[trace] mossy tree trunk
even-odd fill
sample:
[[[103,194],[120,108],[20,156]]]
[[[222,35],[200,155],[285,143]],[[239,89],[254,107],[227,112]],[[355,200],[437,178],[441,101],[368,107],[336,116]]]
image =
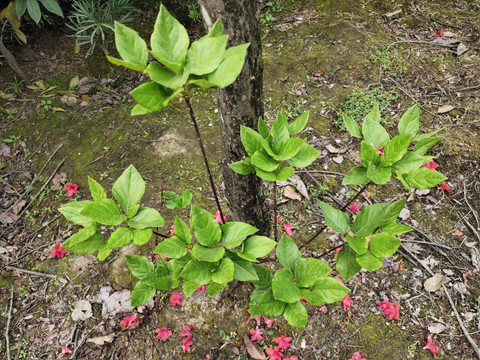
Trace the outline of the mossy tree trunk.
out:
[[[246,222],[259,228],[262,234],[269,235],[271,227],[271,216],[265,200],[261,180],[253,174],[246,176],[239,175],[229,168],[229,164],[243,159],[246,154],[240,139],[240,126],[244,125],[256,129],[259,116],[264,116],[263,95],[263,66],[261,42],[261,32],[259,20],[259,0],[199,0],[201,12],[206,26],[210,27],[219,17],[222,21],[225,33],[229,36],[229,46],[234,46],[244,43],[250,43],[244,68],[238,79],[231,85],[226,88],[217,91],[218,100],[221,119],[223,180],[225,185],[225,194],[228,207],[232,214],[232,220],[238,220]]]

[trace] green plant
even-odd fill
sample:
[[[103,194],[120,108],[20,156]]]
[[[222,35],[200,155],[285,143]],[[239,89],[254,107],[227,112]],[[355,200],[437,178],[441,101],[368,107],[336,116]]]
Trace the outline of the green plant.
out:
[[[8,138],[3,139],[3,141],[7,144],[12,144],[13,148],[17,148],[17,142],[20,140],[21,136],[22,135],[12,135]]]
[[[272,25],[277,19],[276,17],[271,14],[274,13],[278,13],[282,11],[282,9],[280,5],[277,1],[272,1],[274,2],[267,2],[265,5],[266,10],[265,14],[261,14],[260,17],[260,24],[264,27],[268,27]]]
[[[375,53],[370,53],[369,57],[365,63],[366,66],[378,64],[379,66],[379,71],[381,75],[388,73],[391,77],[396,78],[400,76],[398,75],[403,75],[407,72],[407,68],[405,62],[400,54],[396,51],[390,51],[387,49],[380,50],[376,50]]]
[[[23,89],[22,88],[25,81],[23,80],[24,79],[20,80],[16,78],[18,77],[14,76],[14,82],[7,82],[4,84],[9,85],[10,85],[10,88],[16,93],[22,93],[23,91]]]
[[[90,56],[98,45],[104,53],[109,53],[110,39],[109,32],[113,32],[114,28],[114,22],[126,23],[131,20],[131,14],[136,10],[131,0],[114,0],[102,2],[99,0],[75,0],[72,5],[73,9],[72,13],[68,17],[70,24],[66,23],[68,27],[75,31],[74,37],[76,38],[76,44],[78,47],[89,44],[89,47],[86,53],[86,57]]]
[[[40,21],[46,14],[42,11],[42,7],[46,9],[49,12],[57,15],[63,18],[63,13],[59,5],[57,0],[15,0],[15,6],[16,14],[19,19],[26,14],[38,25]],[[42,6],[41,8],[40,3]]]
[[[48,111],[52,109],[52,102],[51,100],[47,100],[43,99],[40,101],[41,105],[45,111]]]

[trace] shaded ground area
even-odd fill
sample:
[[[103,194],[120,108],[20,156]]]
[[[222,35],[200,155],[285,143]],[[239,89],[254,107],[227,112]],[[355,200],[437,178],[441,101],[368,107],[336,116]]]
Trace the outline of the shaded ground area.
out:
[[[52,359],[59,356],[62,346],[70,343],[71,358],[160,359],[250,359],[242,338],[258,325],[264,332],[263,346],[274,347],[273,337],[285,334],[294,338],[286,355],[304,359],[349,359],[358,350],[365,359],[432,359],[432,353],[422,350],[428,334],[433,334],[440,349],[438,359],[477,359],[466,333],[478,344],[480,328],[479,310],[480,172],[479,118],[480,112],[480,4],[476,1],[410,2],[362,1],[281,1],[263,8],[266,118],[272,120],[282,106],[291,118],[309,109],[312,118],[303,136],[323,154],[291,184],[281,201],[281,217],[296,227],[293,238],[300,245],[310,239],[323,222],[316,200],[326,201],[340,208],[356,191],[340,184],[348,169],[359,163],[359,143],[342,131],[337,117],[344,112],[360,120],[376,103],[380,103],[387,128],[392,134],[401,115],[415,103],[422,109],[421,132],[443,128],[444,140],[430,151],[448,179],[451,194],[437,189],[409,194],[396,182],[380,189],[371,186],[359,202],[362,206],[409,197],[402,220],[416,230],[402,236],[402,249],[376,273],[362,272],[345,284],[352,290],[353,305],[345,311],[341,303],[328,305],[326,315],[313,305],[308,308],[310,319],[306,329],[294,329],[278,318],[268,328],[264,319],[247,321],[248,299],[252,289],[246,284],[238,284],[216,299],[199,292],[184,300],[182,307],[169,305],[170,292],[157,295],[153,304],[142,309],[123,308],[124,297],[136,282],[125,267],[123,254],[151,253],[160,237],[141,247],[124,248],[102,263],[90,256],[67,254],[62,260],[49,256],[55,242],[63,242],[76,231],[56,210],[69,199],[62,185],[69,181],[79,185],[78,198],[88,199],[87,174],[93,177],[107,189],[129,164],[134,164],[148,184],[142,204],[157,208],[167,220],[162,232],[167,234],[175,215],[186,216],[186,212],[165,209],[161,194],[166,191],[194,190],[194,204],[214,210],[212,196],[184,104],[176,102],[158,114],[132,118],[129,113],[133,104],[127,93],[145,79],[135,73],[111,68],[100,53],[86,59],[74,53],[72,40],[61,33],[31,39],[27,48],[13,50],[31,77],[38,82],[33,90],[14,83],[12,71],[4,64],[0,70],[1,119],[2,139],[9,139],[0,145],[1,177],[0,301],[2,329],[8,329],[11,359]],[[218,165],[220,134],[214,94],[197,95],[194,103],[217,181],[221,183]],[[343,241],[333,233],[324,233],[307,247],[306,255],[319,256]],[[377,303],[387,299],[401,304],[399,320],[387,321]],[[184,324],[194,323],[192,354],[183,354],[179,335]],[[71,316],[80,299],[92,303],[92,315],[74,322]],[[155,12],[144,13],[132,26],[146,36],[153,23]],[[143,319],[141,325],[133,330],[121,330],[120,321],[133,312]],[[434,274],[442,275],[444,287],[434,292],[425,291],[424,282]],[[155,338],[155,329],[166,326],[175,333],[166,343]],[[107,311],[105,294],[116,294],[114,310]],[[6,338],[1,338],[0,357],[6,358]],[[332,266],[335,257],[331,252],[323,257]],[[82,80],[72,90],[69,85],[75,76]],[[443,29],[443,36],[434,37]]]

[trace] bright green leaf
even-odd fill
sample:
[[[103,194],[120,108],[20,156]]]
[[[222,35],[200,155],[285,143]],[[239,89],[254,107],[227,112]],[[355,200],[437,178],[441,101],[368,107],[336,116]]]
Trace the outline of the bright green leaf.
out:
[[[90,227],[95,225],[95,221],[94,221],[88,217],[81,215],[81,211],[88,205],[92,203],[92,202],[88,200],[82,201],[76,201],[67,203],[63,205],[59,209],[60,213],[62,213],[67,220],[84,227]]]
[[[159,111],[168,105],[168,102],[172,94],[170,90],[165,89],[164,87],[160,85],[155,82],[148,82],[139,86],[130,92],[130,95],[135,99],[138,104],[152,112]]]
[[[353,237],[349,235],[346,235],[346,239],[351,248],[358,254],[362,255],[368,251],[368,244],[366,238],[357,236]]]
[[[141,280],[150,272],[154,270],[154,264],[150,260],[145,257],[137,255],[126,255],[125,257],[127,265],[131,272],[137,279]]]
[[[399,133],[402,134],[410,134],[412,138],[415,137],[419,129],[419,119],[420,115],[419,108],[416,104],[409,109],[407,111],[401,118],[398,125]]]
[[[122,59],[127,63],[143,67],[142,71],[146,67],[148,60],[147,46],[145,42],[136,31],[124,25],[117,21],[115,21],[115,40],[116,48]]]
[[[296,263],[294,272],[297,283],[299,287],[310,287],[314,285],[318,278],[327,276],[331,272],[331,268],[324,262],[320,260],[312,258],[302,258]]]
[[[234,248],[238,246],[245,240],[247,236],[252,235],[259,230],[255,227],[250,225],[242,222],[230,222],[220,226],[222,234],[221,241],[220,243],[228,249]]]
[[[181,274],[182,278],[196,283],[199,285],[204,285],[209,283],[211,278],[211,273],[209,267],[209,263],[198,261],[192,258],[185,266]]]
[[[230,168],[237,173],[241,175],[248,175],[254,171],[254,167],[245,164],[244,161],[239,161],[229,165]]]
[[[218,268],[212,274],[212,281],[213,281],[219,284],[225,284],[233,280],[234,274],[234,268],[235,268],[234,264],[232,260],[228,258],[223,258]]]
[[[146,244],[151,238],[153,234],[153,230],[151,228],[147,228],[145,229],[137,229],[133,230],[133,243],[136,245],[140,246]]]
[[[367,169],[371,164],[378,165],[380,161],[380,156],[373,146],[370,144],[366,142],[362,142],[361,145],[360,155],[361,159],[362,166]]]
[[[176,215],[174,222],[174,230],[175,236],[179,238],[181,240],[186,244],[191,244],[192,240],[192,236],[190,230],[184,221],[177,216]]]
[[[120,248],[129,244],[133,239],[133,233],[132,229],[124,227],[120,227],[115,230],[111,235],[108,241],[108,246],[112,248]]]
[[[278,151],[276,156],[274,156],[275,160],[281,161],[288,160],[294,157],[299,151],[303,145],[304,144],[303,140],[302,140],[298,138],[289,138],[282,142],[283,143],[279,146]]]
[[[275,299],[288,303],[293,303],[298,301],[302,297],[302,293],[299,287],[295,281],[293,273],[288,269],[284,268],[277,271],[274,275],[272,281],[272,288]]]
[[[145,71],[150,77],[153,81],[168,88],[172,89],[176,89],[182,87],[186,82],[190,73],[185,73],[181,75],[177,75],[161,65],[157,63],[150,63]]]
[[[133,307],[144,305],[154,298],[156,291],[156,289],[146,284],[139,280],[132,290],[131,294],[131,298],[130,305]]]
[[[242,253],[250,255],[256,258],[260,258],[265,256],[269,254],[276,246],[276,242],[264,236],[252,236],[245,241]]]
[[[341,211],[334,208],[328,204],[317,200],[318,203],[321,208],[323,214],[325,219],[326,225],[333,229],[334,231],[339,232],[345,234],[350,231],[350,221],[347,215]]]
[[[278,316],[282,315],[287,304],[274,298],[272,289],[263,293],[260,297],[257,303],[258,309],[264,314],[268,316]]]
[[[447,179],[444,175],[434,170],[431,170],[427,168],[419,168],[408,173],[404,175],[404,179],[412,188],[419,189],[428,189],[433,187],[439,184],[443,181]]]
[[[442,140],[442,137],[431,137],[433,138],[428,138],[418,141],[415,145],[413,152],[419,154],[419,155],[423,155],[432,147],[441,140]]]
[[[376,228],[378,228],[382,223],[386,210],[390,204],[386,203],[376,203],[368,206],[363,210],[358,213],[352,225],[351,231],[357,236],[361,237],[365,237],[372,234]]]
[[[303,168],[313,163],[317,159],[320,154],[320,152],[313,147],[305,143],[303,143],[300,149],[296,155],[292,158],[287,160],[289,164],[298,168]]]
[[[362,129],[358,124],[357,122],[352,119],[352,118],[345,114],[342,114],[342,119],[348,132],[354,137],[359,138],[363,138]]]
[[[383,146],[387,144],[390,139],[388,134],[386,130],[375,120],[371,117],[367,116],[364,121],[362,127],[362,132],[364,140],[369,144],[373,144],[377,150]]]
[[[367,177],[371,180],[376,184],[379,185],[383,185],[389,182],[391,178],[391,169],[388,167],[383,167],[377,168],[377,166],[373,164],[368,165],[367,173]]]
[[[288,235],[284,234],[280,240],[277,245],[276,252],[276,256],[280,263],[284,266],[293,271],[298,260],[302,257],[300,252],[298,248],[295,243]]]
[[[376,257],[370,252],[368,252],[362,255],[356,255],[356,259],[359,264],[368,271],[370,272],[375,271],[381,268],[383,264],[383,263],[382,259]]]
[[[279,169],[276,170],[276,180],[279,181],[284,181],[288,179],[295,173],[295,169],[292,167],[284,167],[279,170],[278,172]]]
[[[134,228],[143,229],[149,227],[162,227],[164,224],[164,219],[157,210],[149,207],[144,207],[139,210],[136,215],[128,220],[128,225]]]
[[[381,164],[384,168],[390,166],[401,159],[406,153],[408,149],[410,142],[411,135],[408,133],[406,134],[398,135],[388,142],[385,146],[384,151],[384,155],[381,159]]]
[[[397,250],[400,245],[400,240],[394,236],[384,233],[378,233],[371,236],[370,240],[369,245],[370,250],[373,255],[379,258],[386,258],[392,256]]]
[[[362,166],[358,166],[351,169],[347,175],[345,177],[342,183],[342,184],[347,185],[355,185],[364,184],[368,182],[369,182],[369,178],[367,176],[367,169]]]
[[[186,69],[190,74],[201,75],[210,73],[218,68],[224,57],[228,36],[224,35],[216,37],[204,37],[194,42],[188,50],[186,57]]]
[[[109,198],[98,201],[95,201],[91,203],[86,205],[80,213],[80,214],[89,218],[101,224],[108,225],[118,225],[127,219],[122,213],[120,209],[113,199],[107,199]]]
[[[297,119],[288,125],[289,135],[294,135],[303,131],[308,121],[309,115],[309,111],[307,111],[298,116]]]
[[[336,268],[338,272],[344,281],[348,281],[356,274],[360,271],[362,267],[358,263],[356,259],[356,254],[351,248],[348,244],[344,244],[341,250],[337,254],[336,264]]]
[[[225,252],[225,248],[223,246],[215,247],[206,247],[199,244],[195,244],[192,249],[192,256],[200,261],[211,262],[216,262],[220,260],[223,256]]]
[[[138,172],[133,165],[130,165],[115,182],[112,189],[112,193],[120,204],[124,211],[128,212],[128,210],[139,202],[145,191],[145,184],[141,176]]]
[[[291,325],[300,328],[305,327],[308,321],[308,314],[304,306],[301,303],[297,302],[293,303],[287,305],[284,311],[284,317],[287,322]]]
[[[256,151],[251,157],[251,164],[267,172],[271,172],[277,169],[280,163],[280,162],[274,159],[270,156],[262,149],[263,150]]]
[[[211,73],[207,75],[207,80],[215,85],[219,88],[224,88],[230,85],[237,79],[241,72],[243,68],[246,55],[247,49],[250,43],[228,48],[221,62],[215,70]]]
[[[315,293],[323,298],[323,303],[333,303],[342,300],[350,291],[348,288],[337,280],[329,277],[321,277],[315,284],[311,289]],[[346,281],[346,279],[343,280]]]
[[[169,258],[177,259],[183,257],[187,252],[187,246],[182,240],[177,237],[173,236],[173,237],[168,238],[159,243],[154,251],[155,254],[159,254],[165,256]]]
[[[195,206],[193,206],[191,210],[190,225],[193,232],[199,243],[207,247],[212,247],[219,243],[221,239],[221,230],[219,225],[211,214],[205,210]]]
[[[271,287],[272,278],[273,278],[271,271],[267,268],[263,266],[255,264],[253,264],[253,266],[256,272],[259,279],[260,280],[254,281],[252,281],[252,284],[258,289],[266,289],[270,287]]]

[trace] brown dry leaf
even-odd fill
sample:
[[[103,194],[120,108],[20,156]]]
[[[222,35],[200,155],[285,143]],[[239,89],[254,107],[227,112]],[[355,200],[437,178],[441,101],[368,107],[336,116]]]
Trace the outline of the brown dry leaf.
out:
[[[111,334],[99,337],[91,338],[85,341],[101,346],[104,345],[106,343],[111,343],[115,338],[115,333],[113,333]]]
[[[453,106],[449,105],[442,105],[442,106],[438,108],[438,111],[437,109],[438,114],[441,114],[449,112],[453,110],[454,108]]]
[[[56,191],[61,190],[63,189],[63,185],[61,185],[61,182],[66,182],[67,178],[67,174],[64,172],[56,174],[52,180],[53,186],[52,185],[52,190]]]
[[[256,344],[252,342],[248,335],[244,335],[244,343],[248,353],[251,358],[255,360],[267,360],[266,356],[265,355],[261,348]]]
[[[286,186],[284,189],[284,196],[290,199],[301,201],[301,196],[298,194],[294,188],[290,186]]]
[[[466,284],[465,284],[461,282],[456,282],[453,286],[453,287],[455,290],[456,291],[462,295],[462,299],[463,297],[463,295],[468,295],[470,294],[467,288]]]
[[[24,206],[25,206],[26,202],[25,200],[22,200],[18,202],[12,207],[12,212],[17,215],[19,215],[18,214]]]
[[[296,188],[298,192],[302,195],[308,200],[310,200],[307,188],[302,180],[297,180],[296,183]]]
[[[338,149],[333,146],[334,145],[329,144],[324,147],[331,153],[336,154],[340,154],[344,153],[349,149],[347,148]]]
[[[442,286],[442,281],[446,277],[440,274],[435,274],[435,275],[431,277],[425,281],[424,286],[425,290],[429,292],[435,292],[439,290]]]
[[[416,244],[412,243],[405,242],[404,244],[403,242],[403,247],[407,249],[410,252],[414,254],[418,254],[422,252],[423,251],[422,247]]]

